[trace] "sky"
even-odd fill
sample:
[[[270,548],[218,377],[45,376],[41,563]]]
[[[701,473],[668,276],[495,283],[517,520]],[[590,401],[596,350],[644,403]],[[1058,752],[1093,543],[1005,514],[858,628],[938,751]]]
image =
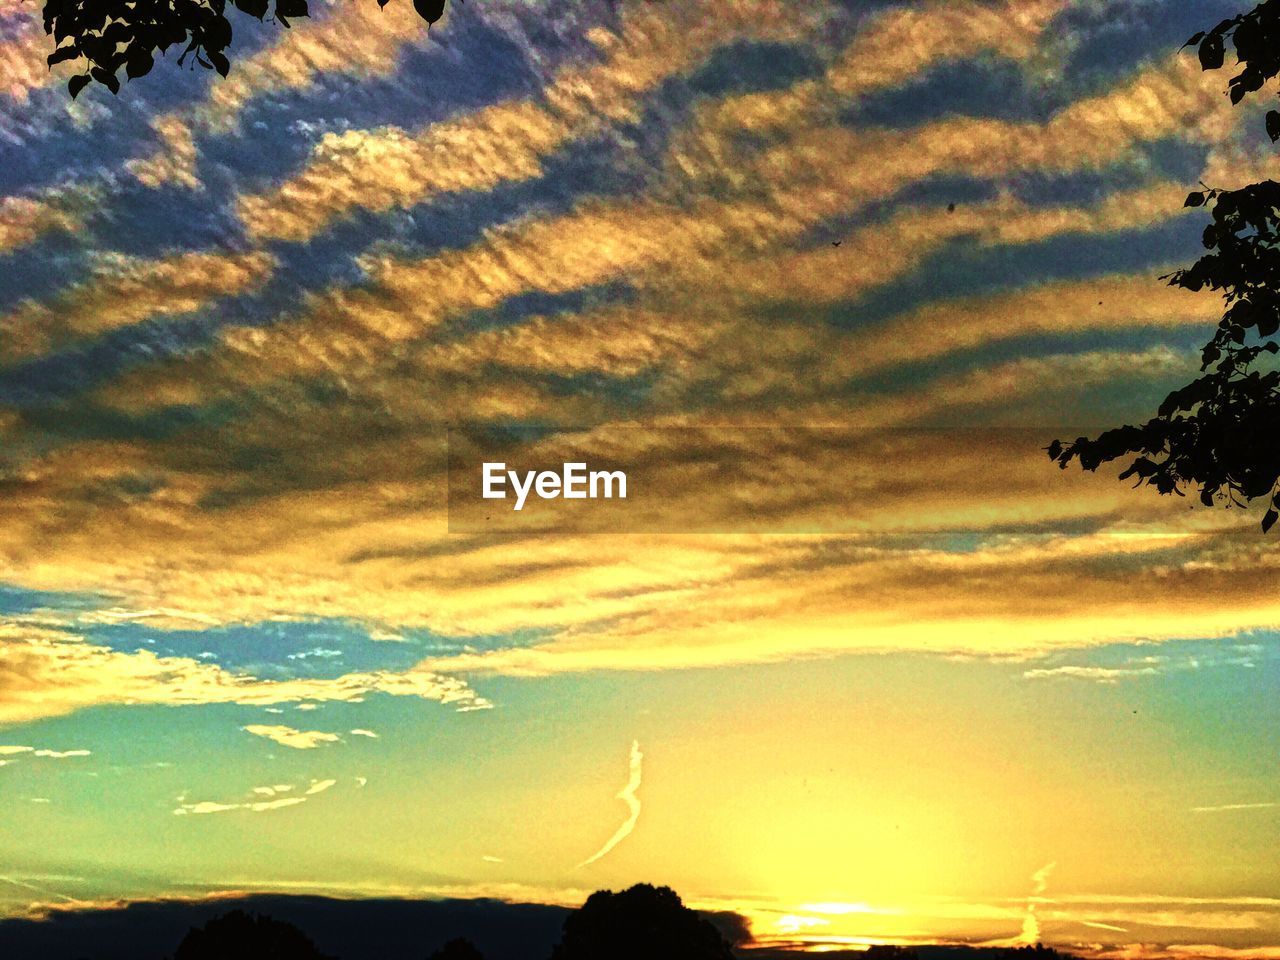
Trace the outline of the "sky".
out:
[[[1197,256],[1206,214],[1182,205],[1193,186],[1235,187],[1277,172],[1257,102],[1231,107],[1224,72],[1202,73],[1181,42],[1243,6],[1227,0],[613,0],[473,0],[428,31],[404,0],[323,2],[291,30],[236,20],[229,78],[164,62],[115,96],[95,85],[70,101],[30,0],[0,0],[0,916],[234,892],[483,897],[573,905],[597,888],[668,883],[694,906],[742,911],[760,942],[801,946],[937,941],[1049,943],[1108,958],[1280,957],[1280,701],[1280,559],[1249,513],[1197,507],[1047,461],[1047,442],[1150,416],[1167,391],[1191,379],[1222,304],[1159,279]],[[633,497],[524,512],[467,512],[449,458],[479,449],[532,468],[576,457],[629,464]]]

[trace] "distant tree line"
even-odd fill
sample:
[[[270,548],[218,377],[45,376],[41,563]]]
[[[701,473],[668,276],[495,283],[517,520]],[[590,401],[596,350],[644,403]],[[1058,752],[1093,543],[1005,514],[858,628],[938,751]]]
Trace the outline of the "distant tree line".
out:
[[[713,923],[685,905],[671,888],[639,884],[621,892],[598,891],[565,920],[561,942],[554,949],[549,960],[734,960],[733,947]],[[188,932],[177,948],[172,960],[338,960],[327,956],[294,924],[236,909]],[[427,956],[427,960],[485,960],[479,949],[470,941],[460,938],[448,941]]]
[[[684,905],[672,888],[640,884],[620,892],[598,891],[565,919],[560,942],[553,948],[548,960],[738,960],[733,945],[713,922]],[[340,960],[327,955],[295,925],[237,908],[187,932],[171,960]],[[1016,949],[943,946],[917,947],[875,944],[860,955],[865,960],[1072,960],[1066,955],[1039,944]],[[463,937],[448,940],[424,956],[406,957],[402,960],[486,960],[478,946]]]

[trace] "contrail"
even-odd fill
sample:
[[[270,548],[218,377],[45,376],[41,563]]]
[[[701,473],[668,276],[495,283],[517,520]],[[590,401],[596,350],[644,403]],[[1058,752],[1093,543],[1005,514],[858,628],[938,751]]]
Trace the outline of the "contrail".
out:
[[[1020,940],[1027,945],[1034,945],[1040,942],[1040,929],[1038,919],[1036,915],[1037,898],[1045,892],[1049,875],[1056,866],[1056,862],[1051,862],[1034,873],[1032,877],[1033,889],[1027,903],[1027,913],[1024,921]]]
[[[640,750],[638,741],[633,741],[630,754],[630,772],[628,784],[615,796],[627,804],[630,812],[628,818],[598,852],[578,865],[582,867],[592,864],[606,855],[633,831],[641,810],[641,805],[637,792],[641,784],[641,768],[643,756]]]
[[[32,891],[42,895],[55,897],[69,903],[78,903],[79,901],[72,897],[57,892],[53,890],[22,881],[10,876],[0,876],[0,881]]]
[[[1125,933],[1129,932],[1127,928],[1095,921],[1079,920],[1078,923],[1088,927]]]
[[[1280,803],[1272,802],[1261,802],[1259,803],[1242,803],[1213,806],[1201,806],[1190,808],[1193,813],[1207,813],[1233,811],[1265,809],[1277,807]]]

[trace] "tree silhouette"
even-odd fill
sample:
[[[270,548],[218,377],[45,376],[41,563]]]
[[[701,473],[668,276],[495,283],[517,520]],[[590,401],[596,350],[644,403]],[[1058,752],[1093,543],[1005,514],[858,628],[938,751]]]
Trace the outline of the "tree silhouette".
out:
[[[464,938],[456,938],[446,943],[431,955],[427,960],[483,960],[483,956],[475,946],[468,940]]]
[[[177,949],[172,960],[330,960],[294,925],[267,917],[236,910],[209,921],[203,928],[195,928],[188,932]]]
[[[1271,500],[1261,522],[1264,533],[1280,518],[1280,445],[1274,441],[1280,422],[1280,345],[1275,338],[1280,328],[1280,183],[1269,180],[1234,190],[1211,188],[1189,194],[1186,207],[1211,206],[1212,221],[1204,231],[1203,244],[1208,252],[1193,265],[1165,277],[1172,284],[1192,291],[1219,290],[1227,305],[1217,330],[1202,351],[1201,377],[1168,395],[1152,419],[1139,426],[1124,426],[1068,443],[1055,439],[1047,454],[1064,468],[1074,460],[1090,472],[1106,462],[1133,457],[1119,477],[1154,486],[1161,494],[1184,495],[1183,487],[1198,488],[1200,500],[1209,507],[1217,503],[1242,505],[1267,496]],[[1222,69],[1228,43],[1235,49],[1240,71],[1228,83],[1229,98],[1237,104],[1280,72],[1280,0],[1266,0],[1249,12],[1227,19],[1188,40],[1186,46],[1196,47],[1203,70]],[[1280,110],[1266,113],[1266,129],[1272,141],[1280,140]]]
[[[917,950],[913,947],[884,944],[873,944],[862,955],[862,960],[918,960],[919,955]]]
[[[55,50],[47,59],[50,65],[66,61],[83,61],[85,71],[69,79],[68,88],[72,98],[93,80],[118,94],[121,69],[130,80],[150,72],[157,52],[162,55],[171,47],[183,48],[176,62],[181,66],[189,55],[194,62],[226,76],[231,67],[227,52],[233,37],[232,23],[227,14],[230,8],[263,22],[268,16],[288,29],[291,19],[309,16],[307,0],[216,0],[45,0],[43,11],[44,32],[54,38]],[[415,10],[429,25],[440,20],[448,0],[412,0]],[[375,0],[383,8],[391,0]]]
[[[553,951],[551,960],[732,960],[734,955],[729,944],[711,923],[683,905],[678,895],[669,888],[640,884],[622,892],[600,891],[592,894],[583,905],[566,919],[561,942]]]

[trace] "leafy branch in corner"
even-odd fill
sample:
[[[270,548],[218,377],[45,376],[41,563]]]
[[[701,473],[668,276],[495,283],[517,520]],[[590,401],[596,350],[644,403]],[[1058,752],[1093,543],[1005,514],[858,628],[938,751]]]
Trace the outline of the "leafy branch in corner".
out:
[[[1202,349],[1200,377],[1168,395],[1152,419],[1139,426],[1123,426],[1067,443],[1056,439],[1046,450],[1063,469],[1074,460],[1090,472],[1107,462],[1133,457],[1119,477],[1155,487],[1159,493],[1184,496],[1183,487],[1198,488],[1201,503],[1244,506],[1263,497],[1270,500],[1261,525],[1265,533],[1280,517],[1280,371],[1273,359],[1280,351],[1275,337],[1280,330],[1280,183],[1269,180],[1234,190],[1206,189],[1189,194],[1184,206],[1209,208],[1212,218],[1201,239],[1207,252],[1191,266],[1161,278],[1190,291],[1212,290],[1221,293],[1226,307],[1213,337]],[[1280,72],[1280,0],[1266,0],[1251,11],[1226,20],[1188,39],[1186,46],[1196,47],[1203,70],[1223,68],[1229,43],[1235,51],[1240,71],[1229,80],[1228,93],[1236,105]],[[1280,110],[1266,113],[1266,129],[1273,142],[1280,140]]]
[[[120,73],[131,79],[150,73],[158,53],[163,57],[170,48],[182,48],[176,63],[192,62],[226,76],[231,66],[227,52],[234,34],[228,14],[232,9],[263,22],[270,17],[287,29],[293,19],[309,17],[308,0],[105,0],[46,0],[43,9],[44,32],[54,38],[56,49],[47,58],[49,65],[74,61],[84,62],[85,71],[70,78],[67,88],[73,98],[94,80],[117,94],[121,86]],[[443,16],[447,0],[413,0],[415,10],[430,25]],[[377,0],[383,8],[390,0]]]

